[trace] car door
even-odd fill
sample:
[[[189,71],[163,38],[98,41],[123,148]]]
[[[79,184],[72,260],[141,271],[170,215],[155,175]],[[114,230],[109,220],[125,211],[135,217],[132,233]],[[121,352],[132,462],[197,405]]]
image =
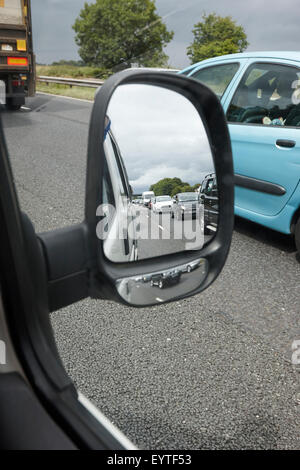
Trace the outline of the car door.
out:
[[[300,143],[299,135],[300,117],[299,101],[297,97],[297,87],[300,76],[300,70],[297,63],[285,63],[281,61],[253,60],[248,66],[242,78],[225,106],[229,128],[232,146],[236,179],[235,200],[235,213],[268,226],[268,217],[277,215],[285,206],[292,195],[299,181],[299,165]]]

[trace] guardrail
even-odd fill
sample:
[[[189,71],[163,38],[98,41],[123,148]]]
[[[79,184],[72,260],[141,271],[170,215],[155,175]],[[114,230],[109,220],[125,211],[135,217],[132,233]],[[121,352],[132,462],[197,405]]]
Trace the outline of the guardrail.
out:
[[[93,88],[97,88],[103,84],[105,80],[86,79],[78,79],[58,77],[42,76],[38,76],[36,81],[42,82],[48,84],[50,83],[67,85],[71,87],[76,86]],[[143,70],[154,71],[152,70],[161,71],[166,71],[175,73],[180,70],[174,69],[162,69],[146,68]],[[132,70],[140,70],[142,69],[136,68],[132,68]]]
[[[38,82],[42,82],[47,84],[52,83],[57,84],[61,84],[66,85],[71,87],[76,86],[93,88],[97,88],[102,85],[103,85],[104,81],[103,80],[85,79],[78,79],[68,78],[56,77],[42,76],[38,76],[37,79]]]

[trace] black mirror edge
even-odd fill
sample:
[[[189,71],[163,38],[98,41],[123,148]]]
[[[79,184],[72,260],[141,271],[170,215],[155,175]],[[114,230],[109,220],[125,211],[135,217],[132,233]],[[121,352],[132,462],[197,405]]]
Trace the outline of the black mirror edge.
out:
[[[168,269],[198,258],[206,258],[209,264],[209,271],[205,280],[198,288],[183,296],[175,297],[168,302],[192,296],[204,290],[214,281],[221,271],[225,263],[230,247],[234,221],[233,205],[234,201],[234,188],[233,165],[230,138],[223,109],[216,95],[209,89],[198,81],[187,77],[166,72],[156,72],[132,71],[128,70],[116,74],[109,78],[97,93],[91,117],[89,134],[85,210],[85,223],[87,230],[90,263],[89,295],[94,298],[106,298],[130,305],[120,297],[116,289],[116,281],[125,278],[133,277],[147,273]],[[105,157],[103,146],[98,144],[104,140],[104,126],[107,109],[111,98],[117,87],[126,84],[146,84],[159,86],[175,91],[186,97],[196,108],[204,124],[209,140],[213,156],[219,191],[219,213],[218,230],[212,241],[201,250],[166,255],[159,258],[141,260],[134,263],[112,263],[105,257],[101,243],[96,236],[96,227],[97,223],[96,210],[101,203],[103,162]]]

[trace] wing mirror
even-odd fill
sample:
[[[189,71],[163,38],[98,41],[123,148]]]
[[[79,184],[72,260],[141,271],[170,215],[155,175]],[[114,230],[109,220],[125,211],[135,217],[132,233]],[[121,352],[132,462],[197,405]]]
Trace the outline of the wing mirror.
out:
[[[103,297],[103,291],[110,292],[109,297],[136,306],[152,305],[192,295],[208,287],[221,271],[228,253],[233,229],[233,170],[231,148],[227,126],[222,108],[216,96],[202,84],[183,76],[164,72],[126,71],[112,76],[97,93],[90,125],[88,156],[86,204],[86,222],[89,252],[91,261],[90,280],[90,294],[94,297]],[[214,236],[205,235],[207,219],[203,205],[198,203],[198,193],[192,188],[202,183],[205,177],[213,172],[217,176],[219,201],[218,229]],[[152,189],[156,198],[155,212],[145,207],[131,204],[131,192],[135,198]],[[180,204],[173,206],[170,197],[175,186],[180,194]]]
[[[47,273],[49,310],[53,311],[87,297],[111,299],[135,306],[153,305],[175,300],[199,293],[210,285],[221,271],[227,257],[232,237],[234,189],[232,156],[229,134],[223,110],[215,94],[199,82],[181,75],[164,72],[147,72],[143,71],[123,71],[109,78],[97,93],[91,117],[89,134],[85,210],[85,219],[81,224],[38,235]],[[208,176],[216,178],[218,199],[213,211],[209,211],[200,201],[197,189]],[[143,201],[143,193],[156,200],[156,205],[134,204],[133,200]],[[176,204],[171,198],[176,193]]]

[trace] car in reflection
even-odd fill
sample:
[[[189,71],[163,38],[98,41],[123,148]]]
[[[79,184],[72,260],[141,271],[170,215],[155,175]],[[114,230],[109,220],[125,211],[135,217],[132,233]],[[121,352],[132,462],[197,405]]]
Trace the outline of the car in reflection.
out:
[[[163,195],[161,196],[157,196],[154,200],[152,207],[154,213],[158,213],[160,214],[164,212],[166,213],[170,213],[172,211],[173,203],[171,196],[167,195]]]
[[[171,216],[176,218],[178,220],[183,220],[188,217],[196,217],[199,209],[199,196],[198,192],[185,192],[183,193],[179,193],[174,196],[174,203],[172,208],[172,212]]]
[[[300,53],[296,51],[284,52],[283,51],[241,53],[215,57],[192,65],[180,73],[199,81],[215,92],[220,100],[227,118],[231,140],[235,172],[235,214],[280,232],[294,235],[297,248],[300,253],[300,168],[299,163],[300,141],[299,137],[300,127]]]
[[[155,197],[155,195],[153,191],[144,191],[142,195],[143,203],[145,207],[149,207],[149,203],[151,202],[151,198]]]
[[[99,229],[98,236],[104,238],[104,252],[111,260],[134,261],[138,260],[138,248],[137,229],[135,221],[134,213],[131,209],[132,197],[132,192],[127,173],[121,153],[111,128],[111,121],[107,115],[105,122],[104,147],[106,158],[103,164],[103,183],[102,194],[103,206],[102,221],[98,224]],[[127,229],[123,239],[119,238],[120,228],[122,226],[127,227],[131,226],[132,234]],[[107,236],[103,236],[106,232]]]
[[[219,210],[218,207],[218,192],[216,176],[214,173],[206,175],[206,176],[203,180],[199,194],[200,202],[204,207],[203,215],[204,213],[204,221],[203,226],[204,234],[207,235],[217,231]]]
[[[148,275],[139,276],[134,279],[136,283],[141,283],[141,282],[145,283],[150,282],[152,278],[152,274],[148,274]]]
[[[200,261],[198,260],[194,260],[196,261],[192,261],[184,266],[181,270],[182,273],[189,273],[196,269],[200,266]]]
[[[178,270],[179,269],[174,269],[174,270],[157,274],[153,275],[152,276],[150,283],[151,287],[155,287],[156,286],[162,289],[179,283],[181,278],[182,271]]]

